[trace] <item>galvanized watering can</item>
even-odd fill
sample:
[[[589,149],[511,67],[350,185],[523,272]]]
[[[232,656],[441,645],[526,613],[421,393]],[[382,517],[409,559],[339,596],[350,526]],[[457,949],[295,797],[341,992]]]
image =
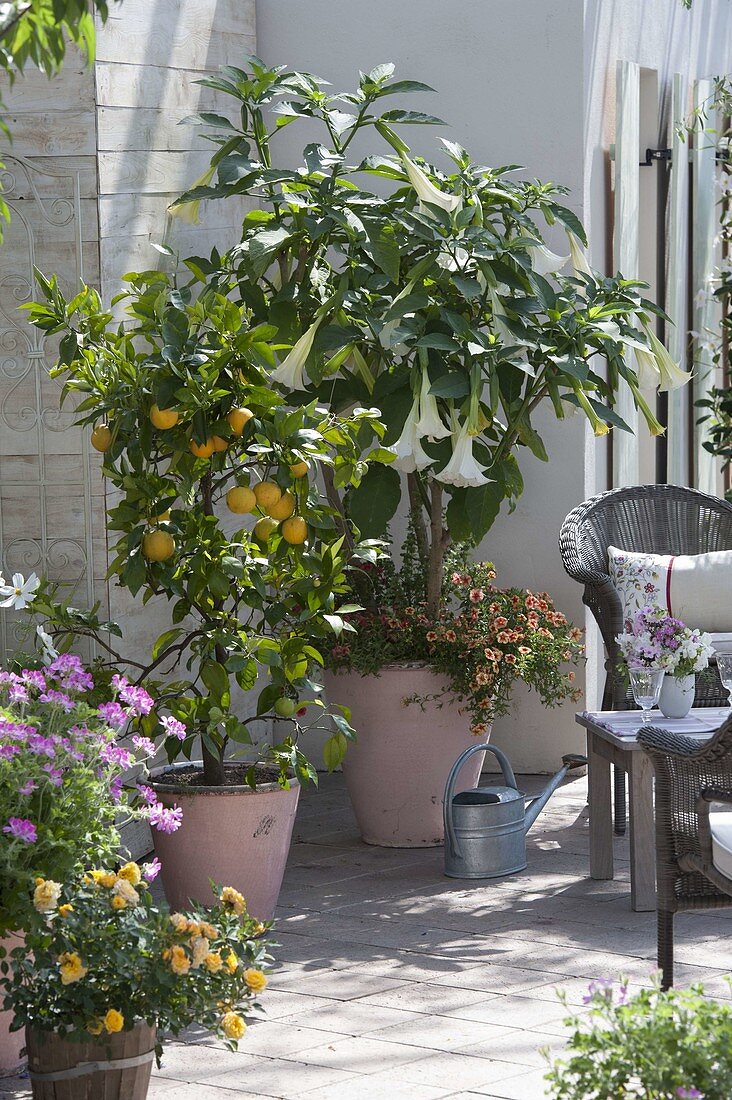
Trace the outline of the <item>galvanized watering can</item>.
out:
[[[447,876],[459,878],[494,878],[518,872],[527,867],[525,835],[547,802],[569,771],[587,763],[586,757],[573,754],[563,756],[563,767],[551,778],[543,792],[526,804],[523,793],[518,788],[512,767],[507,757],[501,750],[490,744],[477,744],[463,752],[453,766],[447,780],[443,806],[445,829],[445,872]],[[481,751],[493,752],[501,767],[505,785],[480,787],[454,795],[454,789],[459,771],[469,756]]]

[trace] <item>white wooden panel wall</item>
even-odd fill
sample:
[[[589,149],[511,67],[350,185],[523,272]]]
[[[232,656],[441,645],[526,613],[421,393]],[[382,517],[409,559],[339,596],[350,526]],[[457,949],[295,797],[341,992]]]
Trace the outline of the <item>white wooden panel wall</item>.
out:
[[[619,61],[617,65],[615,167],[614,256],[614,269],[622,271],[626,277],[635,278],[639,273],[639,216],[640,194],[639,158],[640,140],[640,66],[634,62]],[[638,415],[633,403],[631,390],[622,382],[614,408],[633,430],[633,434],[615,430],[613,434],[613,485],[618,486],[636,484],[639,479],[639,459],[636,435]]]
[[[671,144],[672,156],[668,208],[668,245],[666,311],[673,322],[667,329],[667,345],[670,353],[683,369],[687,369],[688,325],[689,173],[689,145],[677,134],[677,128],[688,117],[689,89],[687,78],[676,73],[673,79],[671,121]],[[689,406],[691,387],[687,386],[669,392],[668,399],[667,457],[667,479],[670,484],[688,485],[691,438]]]
[[[117,292],[122,277],[127,271],[158,267],[162,258],[152,244],[164,241],[185,255],[209,253],[213,246],[228,247],[238,238],[244,204],[234,201],[209,203],[203,208],[200,228],[165,217],[168,205],[206,170],[214,147],[203,140],[197,127],[179,124],[186,116],[211,109],[235,118],[235,102],[197,85],[194,81],[226,64],[241,66],[246,56],[255,52],[255,0],[127,0],[99,30],[95,71],[98,114],[100,240],[102,292],[106,299]]]
[[[706,396],[712,385],[721,380],[717,378],[708,342],[717,338],[721,318],[719,305],[710,293],[715,269],[719,263],[717,194],[716,189],[716,145],[713,134],[702,132],[695,135],[692,156],[693,173],[692,254],[693,330],[695,334],[693,345],[693,397],[695,402]],[[702,447],[708,430],[704,424],[696,424],[694,432],[694,466],[696,487],[711,494],[721,494],[722,485],[719,461]],[[694,83],[694,107],[699,108],[708,103],[713,91],[713,80],[705,79]],[[711,130],[715,125],[715,121],[711,116],[706,124]]]

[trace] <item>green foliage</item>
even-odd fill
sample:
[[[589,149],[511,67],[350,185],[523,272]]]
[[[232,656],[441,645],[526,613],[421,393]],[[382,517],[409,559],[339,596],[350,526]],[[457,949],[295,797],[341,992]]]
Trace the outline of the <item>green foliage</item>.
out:
[[[550,1095],[562,1100],[614,1100],[619,1097],[643,1097],[649,1100],[727,1100],[732,1094],[732,1010],[728,1004],[706,997],[700,984],[687,989],[662,992],[657,985],[628,998],[626,984],[621,983],[616,993],[611,982],[592,982],[588,994],[589,1011],[578,1018],[569,1018],[566,1023],[574,1028],[566,1050],[547,1073]]]
[[[133,274],[116,302],[125,302],[128,322],[118,327],[93,290],[84,286],[72,301],[65,300],[55,280],[37,276],[47,300],[29,307],[31,321],[45,332],[61,334],[59,364],[53,373],[65,378],[64,397],[75,397],[81,424],[106,428],[103,472],[116,489],[118,503],[109,510],[109,529],[118,535],[109,574],[145,604],[154,596],[167,598],[171,623],[155,644],[150,659],[131,654],[137,682],[165,673],[155,699],[186,727],[183,735],[164,737],[169,757],[191,757],[199,739],[209,782],[222,782],[222,758],[228,742],[252,743],[251,725],[282,711],[281,700],[293,701],[292,710],[324,706],[310,674],[324,663],[318,647],[349,625],[335,611],[347,589],[344,569],[347,559],[375,560],[375,547],[357,542],[357,535],[323,497],[316,474],[335,487],[357,486],[369,468],[361,452],[383,433],[375,410],[359,407],[342,417],[310,401],[292,406],[272,387],[270,378],[276,325],[258,323],[247,303],[234,300],[234,286],[217,272],[202,281],[198,274],[187,284],[161,272]],[[315,776],[298,743],[302,730],[297,713],[287,727],[292,731],[269,752],[284,784],[291,768],[302,781]],[[227,509],[229,491],[257,488],[263,481],[273,497],[291,503],[294,519],[269,520],[267,502],[242,516]],[[103,625],[81,621],[62,607],[52,613],[54,632],[99,635]],[[232,688],[253,689],[263,674],[249,715],[241,716]],[[153,714],[144,721],[146,735],[166,736]],[[290,468],[305,460],[310,474],[297,478]],[[296,538],[289,534],[293,522],[302,526]],[[172,413],[161,423],[156,409]],[[105,643],[114,660],[123,659]]]
[[[373,404],[382,409],[396,466],[414,481],[410,496],[415,525],[426,524],[432,509],[443,511],[443,493],[448,493],[447,537],[483,539],[505,503],[511,509],[523,487],[516,459],[527,449],[544,460],[547,456],[533,419],[548,397],[558,418],[579,406],[598,435],[627,427],[612,409],[618,384],[627,383],[654,434],[663,430],[639,393],[636,372],[624,356],[629,341],[648,349],[645,327],[656,308],[641,297],[641,283],[590,272],[581,256],[585,235],[579,220],[563,203],[564,187],[514,178],[515,166],[493,168],[478,164],[454,141],[442,139],[443,150],[453,165],[446,171],[412,154],[397,129],[440,124],[434,115],[393,108],[393,97],[431,90],[419,82],[394,79],[394,65],[385,64],[361,75],[354,91],[334,91],[315,75],[268,67],[258,58],[248,58],[243,69],[230,66],[200,82],[229,96],[239,112],[236,123],[201,115],[192,120],[213,130],[207,136],[217,147],[207,176],[183,196],[173,211],[195,218],[201,200],[246,196],[255,208],[244,217],[241,241],[225,256],[194,263],[206,273],[213,266],[235,281],[257,324],[275,325],[284,350],[294,348],[273,373],[273,379],[303,403],[316,397],[336,410]],[[279,132],[305,119],[309,138],[298,163],[281,164],[276,149]],[[546,251],[542,232],[554,225],[566,229],[577,267],[573,275],[558,273],[565,260]],[[366,505],[365,491],[352,494],[352,505],[372,530],[382,529],[393,502]],[[425,530],[434,585],[439,588],[441,534],[437,541]],[[366,157],[353,157],[354,146],[371,149]]]
[[[240,894],[216,888],[217,900],[212,907],[197,906],[188,914],[172,914],[155,906],[141,868],[129,862],[117,873],[99,870],[59,883],[40,883],[35,895],[41,908],[28,926],[24,946],[12,952],[10,961],[0,962],[6,1007],[14,1010],[14,1027],[28,1026],[80,1040],[98,1034],[103,1049],[106,1036],[118,1030],[130,1030],[140,1019],[158,1028],[156,1053],[160,1056],[165,1032],[175,1035],[195,1022],[219,1035],[232,1050],[245,1027],[241,1014],[258,1005],[257,993],[267,984],[264,972],[271,958],[262,935],[266,927],[248,916]]]
[[[499,589],[493,584],[496,575],[491,563],[468,563],[466,547],[453,548],[447,559],[438,615],[433,616],[427,606],[427,580],[415,548],[414,533],[410,533],[403,548],[402,565],[398,571],[391,562],[363,566],[355,586],[364,596],[365,610],[353,616],[357,633],[335,643],[327,657],[328,666],[375,676],[384,665],[424,661],[444,676],[450,692],[465,701],[474,735],[484,735],[492,718],[509,710],[513,688],[519,680],[536,690],[545,705],[551,707],[575,696],[574,673],[568,668],[582,656],[581,632],[570,625],[546,593],[535,594],[525,589]]]

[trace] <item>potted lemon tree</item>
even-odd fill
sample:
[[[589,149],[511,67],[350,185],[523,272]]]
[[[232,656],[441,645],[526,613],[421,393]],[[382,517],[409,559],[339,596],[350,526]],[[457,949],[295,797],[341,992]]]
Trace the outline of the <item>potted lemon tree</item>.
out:
[[[523,490],[522,459],[528,453],[545,462],[549,456],[535,423],[541,409],[585,416],[597,436],[628,428],[613,407],[619,386],[628,387],[652,434],[663,430],[640,390],[651,383],[668,390],[687,381],[652,331],[657,308],[644,298],[641,283],[591,271],[584,252],[585,229],[564,202],[565,188],[514,176],[514,170],[482,165],[454,140],[442,139],[443,168],[411,152],[403,129],[437,126],[439,117],[402,107],[408,96],[432,90],[419,81],[397,79],[389,63],[361,73],[355,88],[337,91],[312,74],[267,66],[251,57],[242,69],[231,68],[202,82],[231,97],[240,108],[240,124],[208,114],[197,121],[218,130],[209,178],[182,196],[180,209],[195,210],[202,200],[246,195],[256,208],[244,218],[242,239],[220,262],[262,324],[277,323],[294,348],[272,375],[285,394],[305,406],[316,397],[337,411],[361,403],[379,407],[387,428],[384,444],[393,461],[374,464],[359,484],[330,496],[367,536],[381,537],[404,499],[410,514],[424,585],[425,614],[435,624],[446,611],[443,582],[445,557],[452,543],[480,544],[501,512],[510,512]],[[354,703],[353,720],[359,731],[359,758],[371,742],[377,770],[357,785],[368,798],[389,779],[395,811],[408,800],[434,801],[436,790],[420,788],[424,774],[408,745],[399,763],[392,756],[405,700],[417,694],[434,724],[446,718],[443,677],[429,664],[414,661],[409,668],[379,666],[380,684],[356,670],[341,672],[328,686]],[[445,725],[438,771],[444,776],[471,733],[455,707],[456,721]],[[295,164],[278,158],[278,134],[304,122],[309,142]],[[551,251],[543,234],[558,232],[564,255]],[[379,692],[378,715],[360,705]],[[345,772],[364,766],[353,758]]]
[[[226,281],[205,276],[192,260],[189,285],[159,271],[130,276],[124,295],[129,323],[119,329],[89,287],[67,302],[54,279],[39,278],[47,300],[30,308],[31,321],[47,332],[61,334],[58,373],[65,378],[64,392],[77,397],[79,414],[104,457],[103,472],[117,491],[117,502],[109,511],[109,529],[119,535],[110,569],[119,584],[147,603],[154,595],[167,598],[171,621],[147,657],[134,654],[127,671],[137,683],[155,684],[156,708],[143,719],[146,735],[163,739],[171,766],[155,775],[150,800],[183,810],[180,829],[155,837],[168,899],[174,907],[207,895],[211,876],[243,891],[256,918],[271,917],[281,882],[301,782],[317,775],[301,749],[301,712],[323,705],[310,673],[324,663],[318,646],[344,628],[350,605],[343,606],[345,553],[374,557],[322,496],[316,476],[320,470],[339,488],[358,483],[369,466],[363,445],[381,431],[375,412],[361,407],[342,417],[313,401],[292,407],[270,382],[277,351],[275,326],[256,324],[246,303],[233,301]],[[343,712],[335,712],[336,727],[325,746],[329,766],[338,764],[353,733]],[[273,715],[286,719],[285,736],[271,746],[256,735]],[[227,759],[227,751],[260,740],[255,760]]]

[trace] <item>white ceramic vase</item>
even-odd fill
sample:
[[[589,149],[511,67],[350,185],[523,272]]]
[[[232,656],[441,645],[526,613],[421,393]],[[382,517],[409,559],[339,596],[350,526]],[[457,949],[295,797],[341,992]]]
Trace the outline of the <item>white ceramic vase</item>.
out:
[[[680,719],[687,716],[693,705],[695,693],[695,676],[693,673],[686,676],[676,677],[666,674],[664,678],[659,699],[659,708],[665,717]]]

